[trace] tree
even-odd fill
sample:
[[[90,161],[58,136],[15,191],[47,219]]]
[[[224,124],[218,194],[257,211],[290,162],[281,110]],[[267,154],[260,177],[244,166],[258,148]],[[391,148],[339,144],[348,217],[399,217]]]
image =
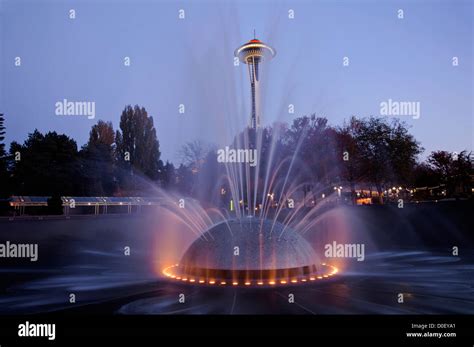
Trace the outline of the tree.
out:
[[[89,136],[89,140],[87,144],[89,146],[94,146],[103,145],[107,146],[108,150],[112,152],[115,140],[115,136],[112,124],[111,122],[106,122],[99,120],[97,124],[92,126]]]
[[[0,113],[0,154],[6,155],[5,154],[5,145],[3,142],[5,138],[5,128],[4,123],[5,119],[3,114]]]
[[[406,124],[398,121],[397,119],[391,122],[390,133],[390,139],[388,142],[390,146],[390,153],[391,157],[390,159],[393,178],[395,185],[407,185],[411,183],[413,179],[413,174],[417,161],[418,155],[424,150],[420,145],[408,131]]]
[[[355,117],[352,117],[348,123],[344,123],[342,127],[338,128],[336,132],[338,151],[337,156],[342,180],[350,186],[351,190],[351,195],[353,203],[355,203],[356,195],[355,191],[356,189],[356,184],[363,181],[364,177],[361,168],[361,160],[359,148],[355,139],[355,135],[358,129],[359,123]]]
[[[424,162],[416,165],[414,169],[413,176],[413,183],[414,187],[431,187],[435,186],[440,183],[437,179],[433,169],[428,163]]]
[[[5,119],[3,114],[0,114],[0,197],[8,196],[9,192],[8,190],[9,184],[8,185],[9,177],[7,167],[7,160],[6,156],[5,145],[3,142],[5,139],[5,128],[4,123]]]
[[[120,121],[120,129],[116,133],[115,139],[116,145],[116,154],[119,166],[129,174],[121,175],[123,186],[127,177],[134,188],[136,188],[137,180],[132,178],[137,173],[143,175],[152,180],[157,180],[159,173],[159,161],[160,157],[159,144],[154,126],[153,119],[142,106],[142,109],[137,105],[133,108],[129,105],[123,110]]]
[[[383,189],[396,183],[402,183],[407,182],[407,178],[414,168],[417,156],[422,150],[419,144],[408,131],[405,124],[396,119],[390,122],[385,118],[381,118],[369,117],[371,118],[358,120],[355,128],[354,137],[360,157],[361,172],[365,176],[366,180],[375,186],[380,197]]]
[[[473,168],[471,154],[464,151],[458,154],[445,151],[433,151],[427,159],[427,163],[433,172],[438,184],[445,184],[447,196],[456,193],[470,193],[471,189],[471,176],[473,173]]]
[[[35,130],[22,145],[12,141],[10,148],[11,169],[13,184],[15,193],[19,195],[76,195],[81,193],[80,177],[78,163],[78,156],[77,145],[75,141],[65,135],[58,134],[55,132],[49,132],[44,135],[37,130]]]
[[[220,189],[221,183],[218,178],[223,176],[225,171],[224,166],[220,165],[217,160],[217,152],[214,150],[209,150],[206,154],[205,158],[203,158],[201,167],[198,173],[194,175],[194,185],[193,189],[194,195],[198,200],[207,202],[216,205],[220,204]]]
[[[167,161],[165,165],[163,165],[163,167],[161,171],[161,179],[162,187],[166,189],[168,189],[173,188],[176,183],[176,172],[174,165],[168,161]]]
[[[83,173],[85,181],[86,195],[113,195],[116,189],[116,184],[114,165],[115,136],[112,123],[99,120],[97,124],[93,125],[91,129],[88,142],[83,148],[81,152]]]
[[[446,151],[433,151],[427,159],[427,161],[430,166],[435,174],[437,179],[439,183],[443,184],[447,184],[449,179],[453,174],[453,158],[451,153]]]
[[[201,168],[203,164],[206,157],[211,149],[209,145],[204,144],[201,140],[196,140],[192,141],[186,143],[181,149],[179,153],[183,164],[188,167],[194,172],[198,172]]]
[[[188,195],[192,195],[193,193],[193,174],[191,170],[187,167],[184,165],[182,163],[176,171],[176,182],[177,190],[182,193]]]
[[[457,192],[463,194],[467,193],[472,196],[472,177],[474,177],[474,172],[472,152],[462,151],[462,152],[454,156],[454,179]]]
[[[334,181],[341,181],[337,170],[338,166],[338,158],[336,142],[336,130],[328,125],[328,120],[323,117],[317,117],[314,115],[301,117],[294,120],[291,126],[286,133],[283,142],[288,146],[289,152],[299,157],[306,167],[310,169],[312,185],[321,185],[328,188]]]

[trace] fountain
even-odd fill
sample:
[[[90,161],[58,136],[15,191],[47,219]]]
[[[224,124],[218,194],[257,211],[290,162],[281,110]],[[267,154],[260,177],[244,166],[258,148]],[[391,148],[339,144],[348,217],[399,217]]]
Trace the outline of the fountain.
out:
[[[240,286],[260,285],[258,286],[293,284],[327,278],[337,273],[337,268],[324,264],[320,265],[316,263],[317,256],[309,243],[296,232],[280,223],[253,217],[242,219],[235,219],[222,222],[209,229],[188,248],[178,265],[169,267],[164,270],[165,275],[174,279],[192,283]]]
[[[258,176],[263,167],[256,157],[262,155],[262,139],[265,135],[265,130],[260,127],[261,112],[260,101],[260,64],[273,58],[276,53],[272,47],[255,38],[237,49],[234,54],[242,62],[248,65],[251,91],[251,110],[249,127],[235,139],[233,145],[236,149],[231,149],[227,146],[218,156],[217,161],[225,167],[227,186],[233,195],[230,201],[230,213],[226,216],[216,208],[218,219],[213,219],[202,208],[196,207],[174,212],[189,224],[199,236],[187,249],[178,264],[166,266],[162,271],[165,276],[176,281],[198,284],[226,286],[260,286],[291,285],[329,278],[338,272],[337,267],[321,263],[313,248],[302,235],[311,225],[311,217],[317,209],[312,209],[307,213],[303,212],[304,204],[293,209],[280,221],[287,202],[280,200],[293,194],[302,187],[289,181],[289,174],[295,163],[295,156],[277,163],[273,163],[272,149],[268,154],[266,176],[264,182],[260,182]],[[252,160],[225,160],[231,150],[237,153],[247,153],[251,149],[255,154]],[[285,169],[289,169],[283,182],[279,182],[280,201],[274,201],[275,194],[269,192],[277,186],[276,174],[281,174]],[[274,166],[273,175],[270,175],[270,166]]]

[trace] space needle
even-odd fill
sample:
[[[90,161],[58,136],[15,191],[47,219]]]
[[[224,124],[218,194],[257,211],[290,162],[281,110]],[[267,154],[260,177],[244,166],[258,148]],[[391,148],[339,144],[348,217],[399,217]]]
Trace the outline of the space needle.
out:
[[[244,44],[235,50],[234,55],[239,58],[239,60],[248,66],[251,88],[251,112],[250,127],[254,129],[260,127],[261,118],[260,97],[260,81],[259,64],[265,61],[271,60],[276,54],[275,49],[255,38],[255,34],[253,39]]]

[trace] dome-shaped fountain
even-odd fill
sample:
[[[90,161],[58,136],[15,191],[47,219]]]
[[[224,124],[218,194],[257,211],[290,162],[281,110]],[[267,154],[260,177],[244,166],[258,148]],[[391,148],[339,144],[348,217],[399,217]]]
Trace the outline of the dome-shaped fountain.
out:
[[[215,225],[207,230],[201,237],[194,241],[184,254],[179,264],[165,270],[165,274],[179,280],[201,283],[239,285],[270,285],[303,282],[325,277],[334,272],[334,268],[330,268],[324,264],[317,264],[317,257],[312,247],[304,238],[291,228],[285,226],[279,222],[251,217],[228,220]]]

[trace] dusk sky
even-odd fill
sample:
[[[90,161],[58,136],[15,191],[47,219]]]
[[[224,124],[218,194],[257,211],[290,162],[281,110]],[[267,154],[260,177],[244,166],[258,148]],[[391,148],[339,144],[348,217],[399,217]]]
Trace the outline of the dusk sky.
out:
[[[178,161],[178,150],[185,142],[196,139],[220,145],[228,144],[232,135],[247,124],[250,110],[249,85],[246,66],[234,66],[233,53],[235,48],[256,36],[276,49],[276,58],[263,66],[263,126],[278,121],[290,122],[294,118],[313,113],[327,117],[331,125],[340,125],[352,115],[363,116],[380,115],[380,103],[389,100],[420,103],[420,118],[398,116],[411,126],[411,132],[425,149],[422,158],[434,150],[462,151],[474,149],[473,104],[473,1],[433,1],[423,0],[401,1],[158,1],[125,0],[120,1],[0,0],[0,113],[6,114],[7,144],[14,140],[21,142],[36,128],[43,132],[52,130],[72,136],[81,147],[87,140],[91,126],[99,120],[111,121],[117,130],[122,109],[128,104],[144,106],[154,119],[163,158]],[[59,116],[55,114],[55,103],[63,100],[96,102],[96,116],[93,120],[83,116]],[[295,114],[288,114],[288,104],[294,104]],[[124,66],[124,57],[130,57],[131,66]],[[185,114],[178,113],[180,103],[185,106]],[[76,19],[70,19],[70,9],[75,9]],[[184,9],[185,19],[179,19],[179,9]],[[21,66],[15,66],[15,57],[21,57]],[[349,57],[349,66],[343,66],[343,57]],[[403,9],[404,19],[398,18],[398,9]],[[453,57],[457,57],[458,66],[453,66]],[[289,10],[294,10],[294,18],[289,18]]]

